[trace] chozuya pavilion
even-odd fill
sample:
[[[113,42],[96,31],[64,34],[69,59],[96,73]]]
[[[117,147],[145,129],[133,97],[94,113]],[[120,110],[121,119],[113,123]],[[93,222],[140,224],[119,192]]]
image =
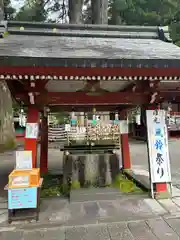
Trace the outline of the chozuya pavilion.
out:
[[[41,171],[45,173],[48,169],[48,137],[47,116],[46,112],[47,106],[52,111],[72,111],[73,108],[78,112],[84,111],[85,112],[94,107],[99,111],[118,111],[122,120],[126,118],[127,109],[131,108],[138,105],[142,105],[148,108],[155,108],[160,103],[174,99],[175,102],[179,102],[180,93],[179,89],[180,73],[180,51],[178,47],[173,45],[166,29],[159,27],[121,26],[79,25],[54,24],[30,22],[1,22],[0,57],[0,80],[6,80],[13,96],[21,105],[28,107],[28,123],[39,123],[39,113],[42,112],[41,150],[40,163]],[[121,146],[123,165],[124,169],[131,169],[128,139],[128,133],[121,134]],[[37,139],[31,139],[25,138],[25,150],[32,150],[33,158],[33,166],[36,167],[37,143]],[[167,191],[167,183],[157,183],[155,186],[157,193],[163,193]],[[98,91],[103,94],[90,94]]]

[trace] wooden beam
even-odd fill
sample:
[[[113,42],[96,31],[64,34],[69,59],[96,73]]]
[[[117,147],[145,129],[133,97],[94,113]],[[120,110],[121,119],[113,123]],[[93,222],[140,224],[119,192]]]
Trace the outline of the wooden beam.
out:
[[[36,100],[36,104],[40,106],[49,105],[73,106],[81,106],[86,105],[90,106],[97,105],[103,106],[109,105],[113,105],[117,106],[122,105],[130,105],[145,104],[150,103],[151,98],[153,94],[152,92],[129,92],[113,92],[103,93],[102,95],[96,96],[90,96],[88,95],[84,92],[43,92],[45,91],[38,93],[40,94],[35,96]],[[156,94],[154,103],[162,101],[163,99],[166,100],[177,98],[179,99],[180,97],[180,91],[165,91],[158,89],[157,94]],[[26,96],[26,92],[16,92],[14,97],[24,100]]]
[[[41,140],[40,157],[40,167],[41,173],[47,173],[48,171],[48,117],[43,114],[45,113],[42,113],[41,130]]]
[[[12,67],[6,67],[2,66],[4,67],[0,67],[0,74],[21,75],[37,75],[50,76],[48,75],[55,76],[138,76],[143,77],[150,76],[155,77],[164,76],[171,77],[176,76],[180,76],[180,69],[176,68],[96,68],[98,67],[92,68],[87,68],[65,67],[24,67],[20,66]]]
[[[113,92],[103,93],[102,95],[98,96],[90,96],[88,95],[84,92],[62,92],[60,93],[50,92],[46,94],[46,96],[41,95],[36,97],[37,103],[41,103],[53,105],[59,104],[60,105],[84,105],[82,104],[91,105],[114,105],[129,104],[133,105],[140,104],[147,102],[147,96],[146,96],[141,93]]]
[[[65,112],[73,112],[71,111],[80,112],[92,112],[92,110],[94,107],[94,105],[51,105],[53,106],[49,106],[51,112],[60,112],[58,111]],[[121,111],[124,107],[128,107],[125,105],[96,105],[95,107],[97,112],[104,111],[108,111],[117,112]],[[133,107],[134,106],[128,105],[129,107]]]

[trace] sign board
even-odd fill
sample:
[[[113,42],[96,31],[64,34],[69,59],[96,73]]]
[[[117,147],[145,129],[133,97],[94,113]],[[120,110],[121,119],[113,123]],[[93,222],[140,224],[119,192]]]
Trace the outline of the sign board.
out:
[[[27,123],[26,126],[26,133],[25,137],[29,139],[37,139],[38,137],[38,129],[39,131],[38,123]]]
[[[19,209],[36,208],[37,206],[37,188],[35,187],[31,187],[33,188],[22,188],[12,189],[8,189],[8,209]]]
[[[129,130],[128,129],[128,121],[126,120],[122,120],[118,121],[120,122],[120,134],[128,134]]]
[[[32,169],[32,151],[16,151],[16,169]]]
[[[65,130],[66,132],[70,132],[71,130],[71,125],[69,124],[65,124]]]
[[[152,183],[156,183],[171,182],[170,162],[169,157],[168,139],[167,128],[165,121],[165,111],[163,110],[146,110],[147,125],[148,147],[149,161],[150,169],[151,181]]]

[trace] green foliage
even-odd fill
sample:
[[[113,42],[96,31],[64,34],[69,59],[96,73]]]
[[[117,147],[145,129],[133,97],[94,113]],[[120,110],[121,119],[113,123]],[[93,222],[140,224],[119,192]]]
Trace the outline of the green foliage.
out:
[[[15,20],[22,21],[35,21],[40,22],[47,21],[51,22],[54,21],[51,16],[54,14],[57,16],[56,21],[59,21],[59,19],[65,19],[67,14],[67,1],[65,0],[60,0],[62,1],[56,0],[25,0],[25,2],[24,4],[17,13],[15,17]]]
[[[13,101],[13,114],[14,116],[18,116],[20,113],[20,106],[16,103],[18,102]]]
[[[80,189],[81,188],[80,183],[79,181],[72,181],[71,186],[72,191],[73,190]]]
[[[176,45],[180,47],[180,40],[176,42]]]
[[[44,7],[44,1],[29,1],[27,0],[25,4],[24,5],[17,14],[16,16],[16,20],[21,21],[35,21],[39,22],[41,21],[45,21],[47,17],[47,12]]]
[[[179,22],[180,20],[180,0],[109,0],[109,24],[116,24],[139,25],[168,25],[173,23],[174,21]],[[67,18],[68,8],[68,0],[29,0],[25,0],[25,4],[19,11],[16,15],[15,19],[23,21],[52,21],[58,22]],[[92,23],[92,16],[90,0],[84,0],[84,4],[83,17],[85,23]],[[180,24],[176,24],[176,30],[173,30],[173,38],[176,43],[180,38]],[[12,18],[14,11],[10,6],[10,0],[5,0],[5,3],[9,18]],[[52,14],[56,16],[54,20],[52,20]]]
[[[57,120],[58,124],[65,124],[69,122],[69,115],[67,113],[61,112],[55,115],[55,116]]]
[[[49,197],[55,197],[60,196],[64,193],[61,178],[60,176],[56,176],[52,175],[49,173],[43,176],[44,179],[43,184],[41,191],[41,196],[42,198]]]
[[[54,125],[61,124],[65,124],[69,123],[69,115],[66,113],[60,112],[56,114],[49,115],[50,123]]]
[[[12,20],[14,18],[15,10],[11,5],[11,0],[4,0],[4,11],[5,19],[8,20]]]
[[[0,144],[0,153],[2,153],[6,151],[14,149],[16,146],[16,141],[14,139],[11,139],[7,140],[4,144]]]
[[[170,26],[171,33],[170,31],[171,37],[176,45],[180,46],[180,23],[172,23]]]
[[[115,15],[119,15],[126,24],[131,25],[166,25],[170,23],[177,13],[177,10],[180,5],[180,2],[177,0],[150,0],[152,1],[146,0],[111,0],[110,3],[110,14],[111,16],[110,23],[115,24],[116,24],[113,20],[113,16]]]

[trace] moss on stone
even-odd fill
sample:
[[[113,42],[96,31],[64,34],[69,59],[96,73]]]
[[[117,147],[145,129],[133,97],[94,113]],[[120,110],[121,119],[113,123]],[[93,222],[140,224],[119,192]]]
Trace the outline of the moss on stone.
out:
[[[79,181],[72,181],[71,186],[71,188],[72,190],[79,189],[81,188],[80,183]]]
[[[4,38],[10,34],[6,31],[6,32],[3,33],[3,36]]]
[[[141,193],[144,191],[141,188],[137,187],[137,186],[133,181],[129,180],[126,176],[121,173],[117,176],[112,184],[112,186],[119,189],[121,191],[119,192],[127,193],[131,193],[138,192],[136,193]]]

